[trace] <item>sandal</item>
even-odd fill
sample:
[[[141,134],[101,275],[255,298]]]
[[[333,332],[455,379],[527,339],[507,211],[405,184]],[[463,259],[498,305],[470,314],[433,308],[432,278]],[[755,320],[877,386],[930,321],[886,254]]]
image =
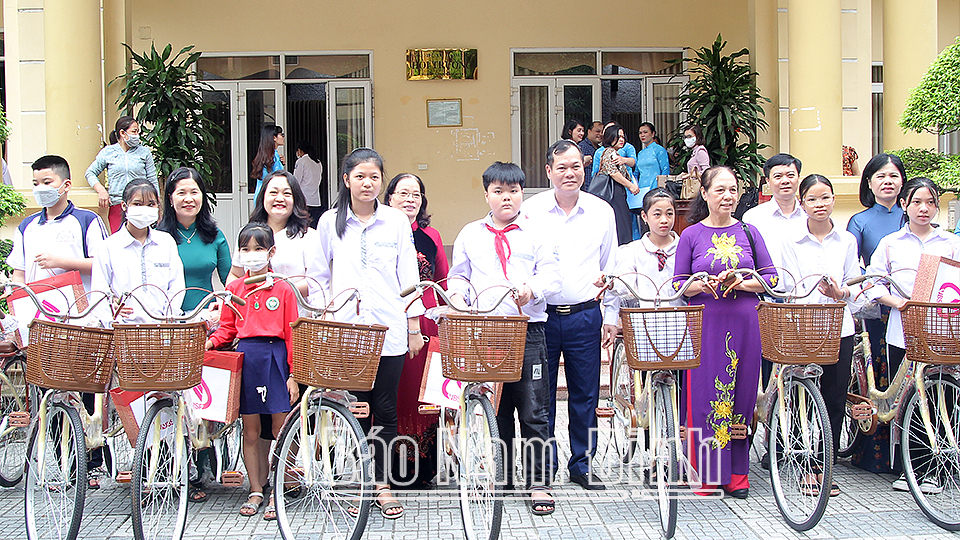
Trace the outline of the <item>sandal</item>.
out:
[[[100,489],[100,479],[106,476],[106,470],[101,467],[96,467],[88,470],[88,483],[87,490],[96,490]]]
[[[269,502],[264,511],[263,520],[266,521],[273,521],[277,519],[276,508],[274,502],[273,495],[271,495],[269,501]]]
[[[288,499],[297,499],[301,497],[304,493],[304,489],[302,485],[298,485],[292,488],[284,490],[284,496]]]
[[[533,515],[540,516],[551,515],[555,510],[555,502],[548,490],[532,490],[530,501],[529,501],[531,510]],[[546,498],[533,497],[537,493],[546,495]]]
[[[208,499],[208,494],[204,491],[202,483],[195,485],[192,482],[188,490],[188,501],[196,503],[202,502]]]
[[[385,502],[381,502],[381,496],[387,495],[385,496],[394,497],[390,492],[390,486],[377,488],[377,494],[374,503],[380,510],[382,516],[386,519],[397,519],[403,516],[404,509],[401,503],[396,500]]]
[[[263,502],[263,492],[250,492],[247,501],[241,505],[239,512],[241,516],[250,517],[257,514]],[[255,497],[260,499],[255,503],[250,501]]]

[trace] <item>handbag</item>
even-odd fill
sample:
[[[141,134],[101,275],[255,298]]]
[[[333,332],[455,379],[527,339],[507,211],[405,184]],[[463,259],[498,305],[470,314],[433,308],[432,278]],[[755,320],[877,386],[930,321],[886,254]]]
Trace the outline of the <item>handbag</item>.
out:
[[[603,173],[599,173],[593,177],[587,190],[587,192],[592,194],[608,202],[612,201],[614,197],[614,180],[607,174]]]
[[[680,197],[682,199],[693,199],[699,192],[701,185],[700,178],[700,174],[698,170],[694,170],[694,172],[689,174],[683,181]]]

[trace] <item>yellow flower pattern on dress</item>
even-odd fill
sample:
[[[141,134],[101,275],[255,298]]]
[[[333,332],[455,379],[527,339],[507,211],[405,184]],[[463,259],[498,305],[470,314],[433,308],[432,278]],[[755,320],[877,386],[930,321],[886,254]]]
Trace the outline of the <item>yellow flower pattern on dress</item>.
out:
[[[737,244],[737,237],[724,232],[719,237],[715,232],[712,236],[711,240],[714,246],[708,249],[707,253],[713,255],[713,261],[711,261],[711,270],[716,262],[718,259],[726,268],[735,269],[738,267],[740,260],[740,255],[744,249]]]
[[[726,333],[726,356],[731,360],[725,370],[731,381],[725,384],[717,376],[715,380],[715,387],[717,391],[717,401],[710,401],[711,411],[707,418],[708,425],[714,429],[714,434],[712,441],[714,448],[719,449],[726,447],[730,440],[730,426],[744,423],[744,418],[742,414],[734,414],[733,410],[734,404],[734,392],[736,384],[736,371],[739,359],[735,350],[731,349],[729,343],[732,337],[731,332]]]

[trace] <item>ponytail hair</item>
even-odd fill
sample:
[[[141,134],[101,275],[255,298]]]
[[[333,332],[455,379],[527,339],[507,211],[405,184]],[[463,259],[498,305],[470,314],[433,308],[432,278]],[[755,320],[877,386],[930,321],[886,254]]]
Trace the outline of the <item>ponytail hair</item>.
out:
[[[119,141],[119,132],[127,130],[132,123],[136,122],[134,117],[127,115],[119,117],[115,125],[115,129],[109,133],[109,140],[110,144],[117,144]]]

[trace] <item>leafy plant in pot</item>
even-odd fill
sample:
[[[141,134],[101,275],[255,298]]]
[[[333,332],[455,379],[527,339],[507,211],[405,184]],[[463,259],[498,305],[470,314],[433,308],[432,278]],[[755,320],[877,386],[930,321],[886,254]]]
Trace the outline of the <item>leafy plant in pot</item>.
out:
[[[209,203],[215,204],[212,173],[222,157],[215,152],[215,139],[224,132],[206,115],[216,107],[202,99],[202,91],[213,88],[199,81],[195,64],[201,55],[192,45],[184,47],[171,58],[172,46],[168,44],[160,53],[152,43],[150,50],[142,54],[135,53],[128,44],[123,44],[131,56],[134,69],[113,80],[125,83],[116,102],[120,110],[135,117],[141,126],[143,142],[152,150],[161,181],[177,167],[189,166],[198,170],[208,187]]]
[[[746,58],[750,51],[745,48],[726,56],[722,51],[727,44],[719,33],[713,45],[693,50],[694,54],[688,58],[667,61],[668,65],[687,62],[686,74],[690,75],[690,80],[685,84],[678,101],[680,111],[685,114],[689,124],[698,124],[703,128],[704,144],[710,155],[711,165],[727,165],[736,173],[747,189],[757,189],[757,180],[762,174],[763,157],[758,152],[769,146],[758,142],[758,133],[766,130],[768,124],[763,118],[762,103],[771,100],[761,95],[755,81],[757,73],[752,71]],[[685,165],[692,152],[682,144],[682,129],[673,135],[668,145],[678,150],[675,173],[686,172]]]

